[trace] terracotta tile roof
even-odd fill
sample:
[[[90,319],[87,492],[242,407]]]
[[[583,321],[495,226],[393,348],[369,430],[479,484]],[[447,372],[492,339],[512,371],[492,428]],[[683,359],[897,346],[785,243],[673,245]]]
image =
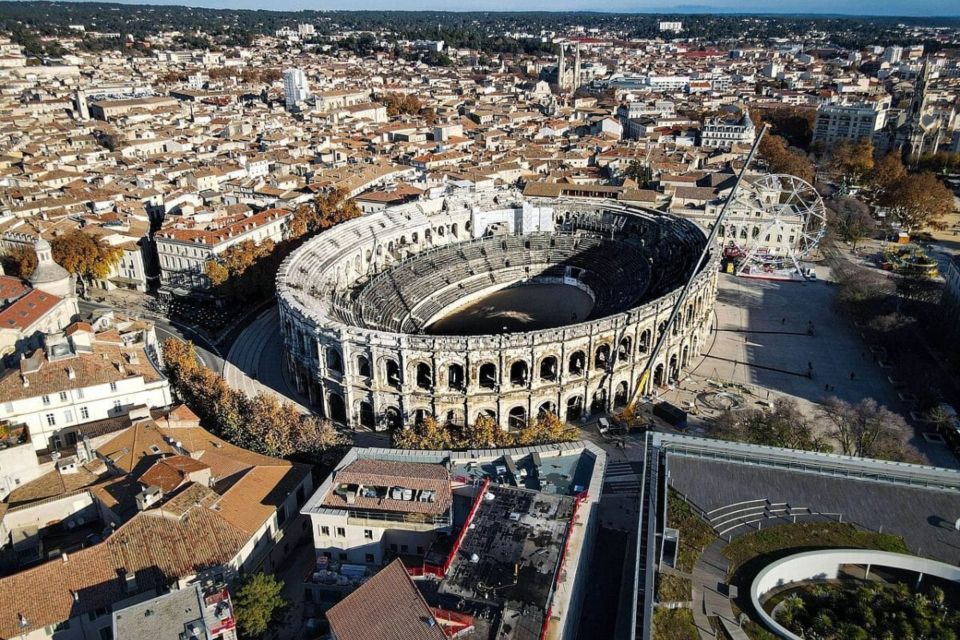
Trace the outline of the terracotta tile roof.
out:
[[[104,542],[69,555],[66,565],[62,560],[54,560],[0,580],[0,637],[14,637],[112,604],[128,596],[122,575],[135,575],[137,590],[143,591],[166,586],[174,578],[193,575],[201,570],[226,563],[238,553],[249,537],[210,509],[190,508],[188,517],[172,518],[154,510],[137,514]],[[18,625],[20,614],[28,623],[24,629]]]
[[[270,518],[310,471],[308,465],[290,464],[289,465],[259,466],[251,469],[230,487],[214,507],[220,515],[233,525],[249,534],[253,534]]]
[[[13,300],[20,297],[29,291],[31,288],[18,278],[5,275],[0,275],[0,301],[9,300]]]
[[[17,329],[23,330],[31,326],[44,316],[60,302],[61,298],[52,294],[36,289],[32,289],[0,312],[0,328]]]
[[[14,489],[7,498],[7,502],[11,508],[62,496],[82,490],[95,484],[101,479],[98,475],[80,467],[74,473],[62,474],[56,470],[51,471]]]
[[[184,455],[175,455],[158,460],[145,472],[139,478],[140,483],[146,486],[157,486],[166,494],[171,492],[186,481],[191,473],[197,472],[209,469],[207,465]]]
[[[335,473],[333,487],[324,498],[323,505],[327,507],[345,508],[439,515],[445,513],[450,507],[452,501],[449,475],[446,468],[441,464],[414,463],[367,459],[359,459]],[[381,488],[400,487],[416,491],[429,490],[434,492],[433,501],[398,500],[387,497],[381,498],[357,495],[352,503],[348,503],[345,497],[334,491],[341,485],[358,485]]]
[[[123,347],[119,345],[101,343],[98,338],[92,345],[92,353],[79,353],[74,356],[50,362],[42,350],[37,350],[29,358],[39,360],[40,370],[26,374],[30,386],[23,386],[20,370],[9,368],[0,375],[0,398],[7,400],[16,400],[73,389],[119,381],[132,376],[142,375],[146,382],[155,382],[162,379],[161,374],[154,368],[143,347]],[[127,359],[127,354],[135,354],[137,362],[132,363]],[[76,377],[71,379],[69,373],[71,369]]]
[[[151,421],[142,421],[123,431],[97,449],[98,454],[112,461],[114,466],[124,473],[132,473],[138,477],[149,469],[155,461],[166,455],[174,455],[178,453],[165,439],[159,428]]]
[[[339,640],[444,640],[445,636],[423,597],[407,573],[401,561],[397,559],[352,593],[331,608],[326,615],[334,636]]]

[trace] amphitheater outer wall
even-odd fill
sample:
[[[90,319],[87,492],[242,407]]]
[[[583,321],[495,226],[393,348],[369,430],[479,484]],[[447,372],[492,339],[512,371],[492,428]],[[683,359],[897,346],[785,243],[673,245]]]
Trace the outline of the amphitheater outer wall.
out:
[[[485,413],[506,429],[549,409],[567,421],[624,407],[637,386],[657,338],[658,327],[667,320],[680,291],[675,291],[622,313],[553,329],[488,336],[438,336],[390,332],[353,326],[331,314],[330,299],[316,292],[334,289],[428,249],[470,239],[470,223],[477,209],[468,202],[462,209],[454,204],[433,212],[411,207],[389,210],[344,223],[310,241],[286,260],[278,275],[278,296],[288,373],[319,413],[347,426],[377,429],[405,425],[429,415],[461,424]],[[718,255],[713,257],[696,277],[681,315],[652,369],[644,393],[677,378],[702,351],[712,330],[712,312],[716,297]],[[556,222],[572,211],[623,210],[622,205],[557,201],[550,212]],[[678,224],[693,224],[656,212],[631,208],[630,213]],[[582,353],[583,369],[570,368]],[[550,370],[550,357],[555,359],[554,375],[540,375]],[[510,376],[523,368],[525,362],[526,377]]]

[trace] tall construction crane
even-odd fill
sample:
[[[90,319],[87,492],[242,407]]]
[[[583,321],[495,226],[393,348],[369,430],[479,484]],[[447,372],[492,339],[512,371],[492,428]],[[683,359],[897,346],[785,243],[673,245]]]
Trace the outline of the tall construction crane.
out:
[[[710,250],[716,250],[714,244],[719,230],[725,219],[729,205],[734,198],[767,130],[770,126],[766,123],[761,129],[740,171],[728,197],[721,208],[707,236],[706,242],[697,262],[673,307],[669,317],[663,329],[656,340],[654,347],[640,376],[630,404],[631,408],[635,406],[637,400],[641,397],[660,353],[685,302],[694,281],[710,254]]]

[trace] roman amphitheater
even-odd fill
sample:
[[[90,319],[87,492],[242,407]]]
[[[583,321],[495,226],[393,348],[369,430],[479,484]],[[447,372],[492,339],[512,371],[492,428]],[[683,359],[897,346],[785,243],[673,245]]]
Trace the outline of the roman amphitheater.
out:
[[[278,296],[287,367],[298,387],[324,415],[346,426],[376,429],[394,428],[432,416],[458,425],[488,414],[504,428],[516,427],[545,410],[571,421],[626,405],[636,388],[649,355],[706,241],[703,231],[688,220],[622,204],[538,199],[525,201],[516,191],[499,191],[446,196],[395,207],[344,223],[312,239],[288,257],[278,273]],[[714,255],[701,270],[649,378],[646,391],[674,380],[701,350],[710,331],[719,256]]]

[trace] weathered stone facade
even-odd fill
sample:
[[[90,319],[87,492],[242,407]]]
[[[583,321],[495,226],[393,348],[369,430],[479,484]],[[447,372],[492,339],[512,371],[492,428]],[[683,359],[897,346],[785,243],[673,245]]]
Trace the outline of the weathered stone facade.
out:
[[[559,200],[533,211],[529,205],[503,208],[502,200],[519,196],[500,192],[493,202],[475,196],[465,201],[447,197],[441,205],[404,205],[342,224],[306,244],[285,261],[278,275],[278,294],[288,370],[302,391],[332,420],[355,427],[380,428],[401,426],[430,415],[459,424],[488,413],[503,427],[515,426],[547,409],[569,420],[625,405],[637,386],[649,353],[706,239],[692,222],[640,208]],[[616,238],[628,243],[643,260],[634,275],[656,284],[655,296],[636,306],[587,321],[554,329],[490,336],[434,336],[416,332],[434,312],[438,300],[479,292],[555,271],[571,282],[590,279],[586,269],[565,267],[550,257],[584,241],[595,251],[617,254]],[[713,256],[697,277],[686,306],[659,357],[645,391],[676,378],[705,345],[715,300],[718,256]],[[393,283],[412,273],[411,282],[397,284],[397,297],[373,304],[362,295],[387,275]],[[462,260],[462,279],[449,277],[451,261]],[[508,226],[483,213],[494,208],[511,221]]]

